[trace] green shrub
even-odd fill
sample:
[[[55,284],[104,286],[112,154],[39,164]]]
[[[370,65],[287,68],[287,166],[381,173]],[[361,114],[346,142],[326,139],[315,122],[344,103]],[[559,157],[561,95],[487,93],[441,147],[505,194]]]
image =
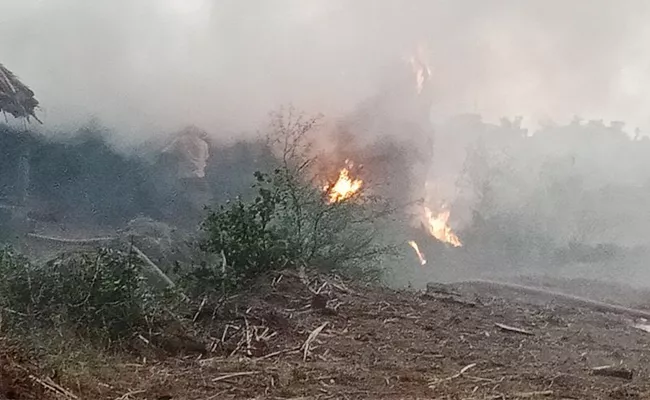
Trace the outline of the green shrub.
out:
[[[5,321],[9,321],[10,328],[28,331],[35,328],[52,329],[62,332],[73,332],[80,336],[103,341],[121,340],[131,336],[146,325],[146,318],[154,313],[155,297],[141,281],[139,259],[124,252],[108,249],[60,256],[44,264],[32,264],[24,257],[6,248],[0,252],[0,273],[4,277],[0,282],[0,304],[4,309]]]
[[[237,289],[266,272],[283,268],[314,267],[325,271],[341,273],[355,279],[374,280],[380,276],[377,260],[395,249],[381,236],[381,221],[391,212],[386,202],[359,193],[340,202],[330,203],[317,178],[309,171],[314,159],[310,156],[307,135],[317,126],[318,118],[305,119],[301,116],[295,117],[290,113],[288,118],[283,114],[275,114],[268,143],[277,151],[277,167],[270,173],[255,172],[255,198],[250,202],[238,198],[210,212],[202,225],[205,236],[201,248],[209,253],[220,255],[225,259],[225,264],[205,264],[192,273],[201,275],[200,283],[206,291]]]

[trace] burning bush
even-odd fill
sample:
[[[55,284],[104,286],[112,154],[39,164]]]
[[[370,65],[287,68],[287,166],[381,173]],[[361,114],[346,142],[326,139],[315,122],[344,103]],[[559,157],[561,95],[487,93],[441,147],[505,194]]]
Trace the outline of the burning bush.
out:
[[[271,146],[278,151],[276,168],[270,173],[257,172],[255,187],[257,194],[253,201],[245,202],[238,198],[211,212],[203,224],[206,237],[202,248],[210,253],[219,254],[224,258],[222,266],[205,273],[213,278],[203,281],[213,288],[238,287],[265,272],[282,268],[314,267],[364,279],[378,278],[377,260],[392,251],[393,247],[382,240],[379,223],[390,212],[387,203],[383,200],[362,195],[362,189],[333,200],[331,194],[320,185],[310,169],[314,160],[309,154],[308,134],[318,125],[318,118],[294,117],[279,113],[274,115],[268,138]]]

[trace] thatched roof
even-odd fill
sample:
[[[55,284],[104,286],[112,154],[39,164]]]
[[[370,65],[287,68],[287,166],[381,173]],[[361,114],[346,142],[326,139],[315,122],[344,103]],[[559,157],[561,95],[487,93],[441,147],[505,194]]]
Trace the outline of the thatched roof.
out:
[[[31,116],[39,122],[41,122],[35,114],[35,110],[40,103],[34,97],[34,92],[21,82],[18,79],[13,73],[0,63],[0,110],[2,113],[9,114],[16,118],[25,118],[29,121]]]

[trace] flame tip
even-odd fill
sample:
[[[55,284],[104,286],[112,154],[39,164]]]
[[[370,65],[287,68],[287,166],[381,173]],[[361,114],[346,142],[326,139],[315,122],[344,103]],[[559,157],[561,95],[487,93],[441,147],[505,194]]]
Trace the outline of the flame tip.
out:
[[[351,197],[361,189],[363,182],[361,179],[354,179],[350,177],[350,172],[348,168],[352,168],[352,162],[346,159],[345,163],[349,167],[344,167],[339,172],[338,180],[332,185],[328,185],[326,191],[329,191],[328,195],[330,204],[342,201]]]
[[[425,218],[425,225],[428,229],[430,235],[442,242],[450,245],[454,247],[462,247],[462,243],[457,235],[452,230],[448,223],[450,215],[450,210],[445,206],[443,206],[441,211],[435,216],[429,207],[424,206]]]
[[[413,249],[415,252],[419,260],[421,265],[423,266],[427,264],[427,260],[426,259],[420,250],[418,244],[413,240],[409,240],[408,243]]]

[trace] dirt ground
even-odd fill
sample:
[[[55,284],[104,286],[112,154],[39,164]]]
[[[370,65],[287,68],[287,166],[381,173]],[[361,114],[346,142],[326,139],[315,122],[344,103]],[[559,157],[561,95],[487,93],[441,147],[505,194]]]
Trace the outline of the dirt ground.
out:
[[[428,293],[401,292],[345,286],[337,282],[317,279],[307,282],[289,273],[280,275],[254,296],[233,300],[218,311],[219,321],[204,341],[210,352],[201,352],[191,346],[178,345],[178,355],[120,356],[103,365],[85,368],[79,374],[47,378],[47,371],[38,371],[13,355],[4,357],[2,387],[6,399],[150,399],[154,400],[197,399],[538,399],[649,399],[650,334],[634,326],[630,318],[523,296],[507,290],[495,292],[479,287],[442,288]],[[620,369],[617,376],[603,376],[593,369],[602,365]],[[207,318],[214,310],[205,310],[198,318]]]

